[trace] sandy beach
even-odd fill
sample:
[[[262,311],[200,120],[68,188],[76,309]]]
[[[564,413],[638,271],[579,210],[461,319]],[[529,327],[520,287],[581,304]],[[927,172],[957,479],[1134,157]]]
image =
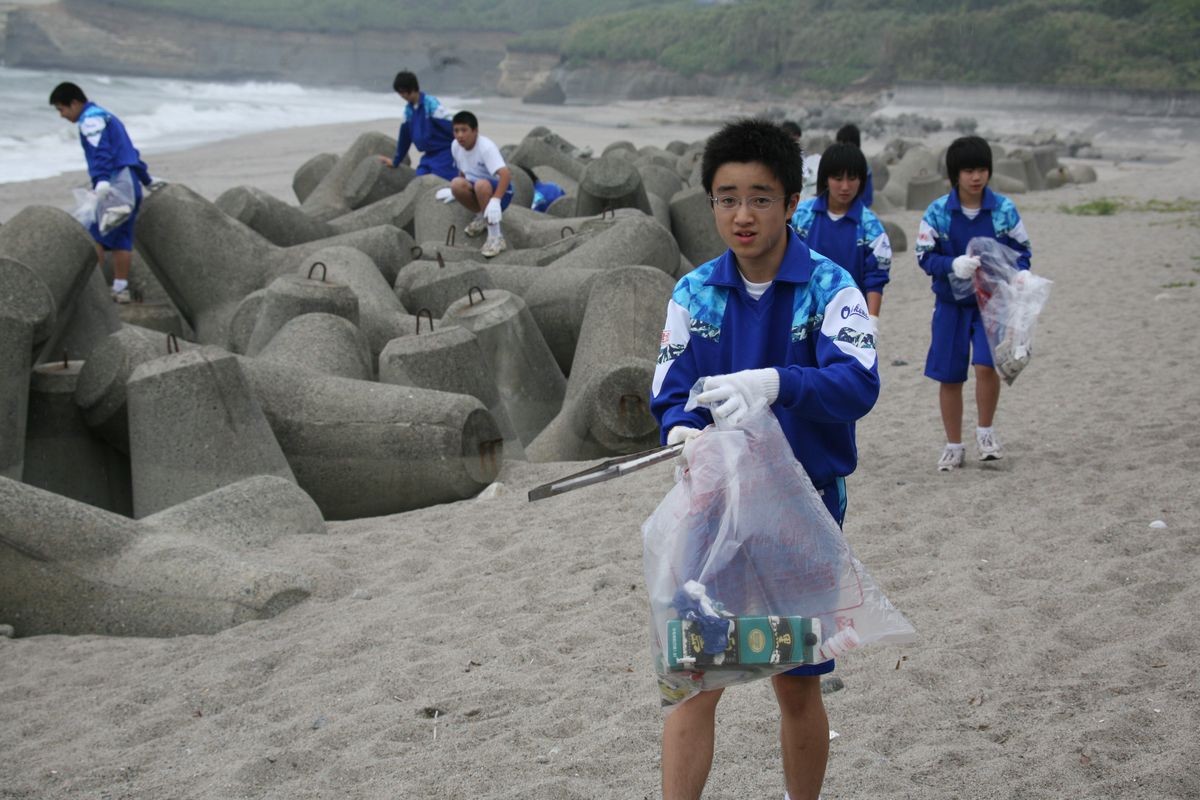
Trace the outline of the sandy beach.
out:
[[[859,468],[848,480],[847,538],[870,573],[920,633],[913,646],[867,648],[838,660],[841,689],[825,696],[833,731],[824,799],[1021,800],[1040,798],[1159,800],[1200,798],[1200,490],[1200,430],[1193,424],[1200,393],[1200,342],[1184,325],[1200,295],[1200,149],[1192,124],[1143,132],[1096,130],[1116,147],[1140,143],[1155,159],[1095,161],[1099,182],[1013,196],[1033,242],[1033,269],[1055,281],[1029,368],[1002,393],[996,428],[1007,449],[1002,462],[969,463],[954,474],[933,469],[943,442],[935,384],[922,375],[933,295],[910,250],[896,254],[881,320],[879,403],[858,426]],[[0,798],[476,798],[616,800],[658,797],[661,714],[650,662],[640,526],[672,484],[670,466],[530,504],[527,490],[586,465],[508,462],[488,496],[391,516],[328,524],[327,536],[292,536],[273,547],[281,565],[316,577],[315,596],[276,617],[211,635],[161,639],[48,636],[0,640]],[[639,145],[704,138],[723,119],[755,108],[679,101],[535,109],[497,100],[479,105],[481,131],[502,144],[515,143],[537,123],[596,151],[621,138]],[[153,172],[212,198],[233,185],[250,183],[290,202],[293,170],[317,152],[342,152],[362,130],[395,131],[394,116],[376,122],[259,134],[148,159]],[[782,798],[775,702],[765,683],[730,689],[718,715],[717,754],[706,798]],[[35,202],[64,207],[82,172],[23,184],[0,184],[0,223]],[[1112,216],[1080,216],[1063,210],[1103,197],[1122,201]],[[920,212],[889,214],[914,241]],[[976,424],[969,385],[965,430]]]

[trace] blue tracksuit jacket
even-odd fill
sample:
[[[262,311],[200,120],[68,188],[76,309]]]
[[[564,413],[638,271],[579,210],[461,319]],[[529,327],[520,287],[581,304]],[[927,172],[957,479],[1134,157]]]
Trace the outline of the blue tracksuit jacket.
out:
[[[748,369],[776,367],[780,374],[780,393],[772,408],[795,454],[818,489],[854,471],[857,457],[853,424],[873,407],[880,391],[873,324],[869,318],[864,297],[848,273],[823,256],[813,252],[790,230],[787,250],[775,279],[760,300],[754,301],[747,292],[731,251],[698,267],[679,280],[669,303],[651,394],[651,410],[660,423],[663,442],[676,424],[702,429],[713,421],[706,408],[683,411],[691,388],[698,378]]]
[[[828,194],[823,194],[815,198],[800,203],[792,218],[792,227],[809,248],[827,257],[850,273],[862,293],[881,292],[889,281],[892,253],[889,240],[881,222],[863,203],[861,197],[855,200],[845,215],[835,222],[828,217]]]
[[[973,220],[964,215],[956,189],[929,204],[920,224],[915,249],[919,266],[932,277],[932,290],[939,301],[966,306],[978,305],[973,294],[961,300],[955,298],[949,282],[954,257],[965,254],[970,239],[977,237],[990,237],[1021,254],[1016,266],[1021,269],[1030,269],[1031,248],[1027,233],[1014,205],[1008,198],[985,187],[979,214]]]
[[[150,177],[146,166],[130,139],[124,126],[117,117],[93,102],[87,102],[84,107],[77,122],[80,140],[87,163],[88,171],[93,187],[100,181],[110,181],[121,168],[128,167],[136,180],[143,185],[150,184]]]
[[[421,92],[417,106],[405,105],[405,119],[399,129],[396,154],[393,159],[393,166],[398,166],[413,145],[422,152],[422,158],[416,169],[416,175],[435,174],[451,181],[459,173],[449,150],[453,141],[452,116],[436,97]]]

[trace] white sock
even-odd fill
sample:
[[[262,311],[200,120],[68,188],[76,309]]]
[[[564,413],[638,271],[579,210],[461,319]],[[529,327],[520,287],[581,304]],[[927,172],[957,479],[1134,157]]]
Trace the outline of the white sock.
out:
[[[946,446],[952,449],[963,449],[964,445],[960,442],[961,443],[950,443],[948,442]]]
[[[128,286],[128,281],[121,279],[114,279],[112,286],[112,293],[118,293],[125,290]]]
[[[495,224],[488,224],[487,229],[488,238],[499,238],[502,236],[500,223]]]
[[[982,437],[986,435],[992,435],[993,431],[992,426],[986,427],[977,427],[977,437]]]

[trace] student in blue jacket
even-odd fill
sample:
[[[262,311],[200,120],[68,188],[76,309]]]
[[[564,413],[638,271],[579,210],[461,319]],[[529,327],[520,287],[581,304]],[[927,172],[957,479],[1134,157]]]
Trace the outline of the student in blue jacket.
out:
[[[950,276],[969,281],[980,264],[978,257],[966,255],[967,245],[973,237],[990,237],[1019,253],[1018,269],[1030,269],[1030,240],[1013,202],[987,187],[992,171],[992,153],[986,141],[974,135],[956,139],[947,149],[946,160],[953,191],[935,200],[927,209],[920,224],[915,249],[919,266],[932,277],[932,290],[935,295],[931,341],[924,374],[939,382],[939,405],[947,442],[936,466],[940,472],[961,468],[965,457],[962,441],[963,387],[968,375],[968,362],[974,365],[976,406],[978,411],[976,438],[980,461],[999,460],[1004,452],[992,428],[1000,391],[1000,379],[996,371],[974,294],[960,300],[955,297],[950,284]]]
[[[96,244],[99,263],[103,264],[106,252],[112,252],[114,278],[112,286],[113,300],[119,303],[129,303],[128,279],[132,256],[135,223],[142,196],[142,186],[151,184],[151,178],[124,126],[115,115],[89,100],[79,86],[70,82],[62,82],[52,90],[49,100],[63,119],[77,124],[80,138],[93,188],[101,202],[113,191],[112,184],[122,169],[128,168],[131,174],[134,202],[125,221],[102,234],[98,223],[92,223],[89,232]]]
[[[889,282],[892,253],[889,240],[881,222],[862,202],[868,164],[861,151],[851,144],[833,144],[822,154],[817,177],[817,197],[801,202],[793,215],[791,223],[798,236],[813,250],[827,257],[849,272],[866,298],[868,311],[878,327],[884,286]]]
[[[407,155],[410,147],[414,146],[423,154],[415,170],[417,175],[435,174],[451,181],[459,172],[450,151],[453,140],[452,115],[437,98],[420,91],[418,79],[413,72],[401,71],[394,78],[393,89],[405,102],[405,118],[399,129],[396,153],[391,159],[380,155],[380,161],[393,168],[399,165]]]
[[[651,406],[667,443],[679,443],[698,435],[717,416],[736,422],[757,399],[765,399],[778,419],[797,459],[802,463],[839,525],[846,509],[845,477],[856,468],[855,422],[871,410],[880,391],[872,324],[864,297],[849,274],[824,256],[810,250],[787,225],[799,201],[803,170],[800,147],[781,127],[764,120],[741,120],[726,126],[708,140],[702,162],[702,182],[711,199],[716,228],[729,250],[679,279],[670,300],[651,393]],[[828,754],[828,725],[817,677],[834,669],[833,661],[800,667],[772,678],[780,713],[786,791],[796,800],[818,797]],[[713,755],[716,707],[722,690],[700,692],[674,709],[664,722],[662,773],[663,798],[699,798],[706,782]],[[701,400],[707,407],[684,410],[691,387],[703,377]]]
[[[847,123],[837,130],[835,136],[835,143],[850,144],[861,150],[861,133],[859,128],[852,123]],[[871,171],[868,164],[861,198],[864,206],[870,208],[873,204],[873,180]]]

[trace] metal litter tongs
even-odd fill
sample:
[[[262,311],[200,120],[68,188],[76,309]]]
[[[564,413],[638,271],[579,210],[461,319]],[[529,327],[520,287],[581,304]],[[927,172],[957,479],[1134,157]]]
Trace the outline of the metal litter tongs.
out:
[[[596,466],[537,487],[529,491],[528,500],[532,502],[605,481],[672,459],[682,451],[685,443],[678,443],[608,460]]]

